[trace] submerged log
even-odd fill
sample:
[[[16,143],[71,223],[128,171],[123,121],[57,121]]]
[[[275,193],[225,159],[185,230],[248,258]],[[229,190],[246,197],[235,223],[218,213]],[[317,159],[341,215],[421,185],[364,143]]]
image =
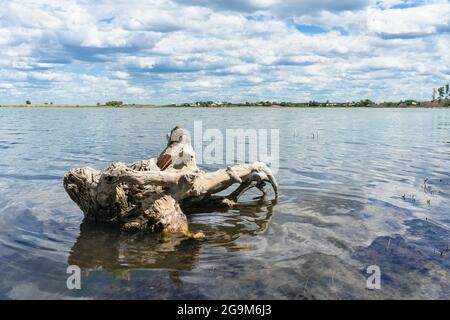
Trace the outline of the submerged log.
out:
[[[167,135],[168,142],[167,146],[158,158],[140,161],[130,164],[115,162],[101,172],[89,167],[76,168],[69,171],[64,177],[63,185],[69,196],[80,208],[87,219],[92,220],[119,223],[124,230],[147,230],[180,233],[196,238],[204,236],[200,233],[194,234],[189,230],[186,216],[182,210],[206,207],[232,207],[243,193],[252,188],[257,188],[266,196],[265,183],[271,183],[276,197],[278,188],[277,183],[270,169],[264,163],[242,164],[212,172],[204,172],[197,167],[194,151],[189,138],[183,129],[176,127]],[[239,186],[227,196],[219,196],[218,193],[230,187],[237,182]]]

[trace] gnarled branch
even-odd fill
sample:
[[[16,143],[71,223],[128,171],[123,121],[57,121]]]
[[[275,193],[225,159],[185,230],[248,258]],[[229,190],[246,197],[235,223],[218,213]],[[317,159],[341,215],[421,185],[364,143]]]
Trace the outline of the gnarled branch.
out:
[[[264,187],[266,183],[271,183],[276,197],[278,193],[278,185],[270,169],[264,163],[242,164],[211,172],[203,172],[196,165],[195,155],[189,139],[182,128],[175,127],[168,136],[168,145],[157,159],[144,160],[129,164],[115,162],[101,172],[89,167],[71,169],[65,176],[63,184],[70,197],[81,209],[89,220],[119,222],[124,230],[144,229],[157,230],[168,232],[178,232],[198,238],[202,234],[194,234],[189,231],[187,220],[182,208],[209,206],[231,206],[237,202],[239,197],[250,188],[257,187],[265,196],[266,192]],[[215,195],[236,183],[240,183],[239,187],[228,196]]]

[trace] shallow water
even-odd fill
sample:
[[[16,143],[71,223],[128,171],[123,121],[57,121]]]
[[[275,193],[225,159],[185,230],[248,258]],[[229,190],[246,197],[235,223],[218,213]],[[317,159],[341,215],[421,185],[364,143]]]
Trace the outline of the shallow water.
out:
[[[450,254],[444,252],[450,242],[450,110],[397,109],[113,109],[27,109],[0,108],[0,298],[250,298],[300,299],[393,298],[450,298]],[[192,130],[194,121],[203,121],[203,128],[270,128],[280,129],[280,167],[276,175],[281,188],[278,201],[248,201],[228,212],[204,212],[189,216],[191,229],[204,232],[207,238],[202,241],[173,236],[169,237],[147,234],[124,234],[114,227],[83,222],[82,213],[66,194],[62,186],[62,177],[69,168],[88,165],[100,169],[114,161],[130,162],[155,156],[165,147],[165,134],[176,124]],[[82,290],[68,290],[66,269],[69,264],[79,265],[82,270]],[[366,290],[366,267],[377,264],[381,271],[381,290]],[[224,166],[210,165],[202,168],[211,169]]]

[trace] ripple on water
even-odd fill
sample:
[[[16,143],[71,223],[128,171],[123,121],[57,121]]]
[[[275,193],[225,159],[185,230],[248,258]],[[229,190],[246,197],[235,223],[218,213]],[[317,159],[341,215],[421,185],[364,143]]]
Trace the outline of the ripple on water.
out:
[[[180,109],[124,110],[81,109],[47,110],[0,110],[2,121],[0,130],[0,297],[25,297],[27,293],[51,297],[64,297],[68,295],[65,285],[67,264],[78,264],[84,272],[83,281],[88,289],[71,295],[110,298],[138,297],[193,298],[374,298],[449,297],[449,255],[439,255],[446,247],[449,238],[450,176],[448,165],[450,158],[448,135],[450,116],[447,110],[415,110],[267,109],[261,114],[253,109],[189,110]],[[207,238],[201,241],[175,236],[123,233],[117,227],[83,222],[81,212],[64,192],[60,181],[68,168],[88,165],[100,169],[113,161],[130,162],[158,154],[165,144],[164,135],[175,123],[190,128],[201,115],[206,128],[254,127],[256,122],[263,127],[280,129],[280,164],[276,175],[280,185],[280,196],[277,202],[248,202],[225,212],[200,212],[189,217],[191,230],[204,232]],[[365,268],[374,262],[381,265],[386,282],[381,291],[372,292],[365,289]],[[76,116],[77,127],[70,126]],[[130,144],[131,137],[140,139]],[[210,169],[223,166],[205,166]]]

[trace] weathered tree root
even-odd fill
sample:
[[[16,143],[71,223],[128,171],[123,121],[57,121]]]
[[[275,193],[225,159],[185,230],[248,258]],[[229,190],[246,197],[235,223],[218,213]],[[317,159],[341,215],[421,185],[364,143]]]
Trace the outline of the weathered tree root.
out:
[[[232,207],[243,193],[254,187],[260,189],[264,197],[267,191],[264,187],[267,181],[272,185],[276,197],[278,186],[270,170],[264,163],[242,164],[212,172],[203,172],[196,166],[195,155],[189,139],[183,130],[176,126],[168,136],[168,145],[158,159],[143,160],[131,164],[113,163],[101,172],[88,167],[71,169],[65,176],[63,183],[65,189],[71,198],[81,209],[87,219],[98,221],[115,222],[119,223],[124,230],[146,230],[180,233],[197,238],[203,235],[189,232],[187,219],[182,209],[209,207],[213,206],[222,207]],[[240,183],[239,187],[227,196],[221,196],[215,195],[236,183]]]

